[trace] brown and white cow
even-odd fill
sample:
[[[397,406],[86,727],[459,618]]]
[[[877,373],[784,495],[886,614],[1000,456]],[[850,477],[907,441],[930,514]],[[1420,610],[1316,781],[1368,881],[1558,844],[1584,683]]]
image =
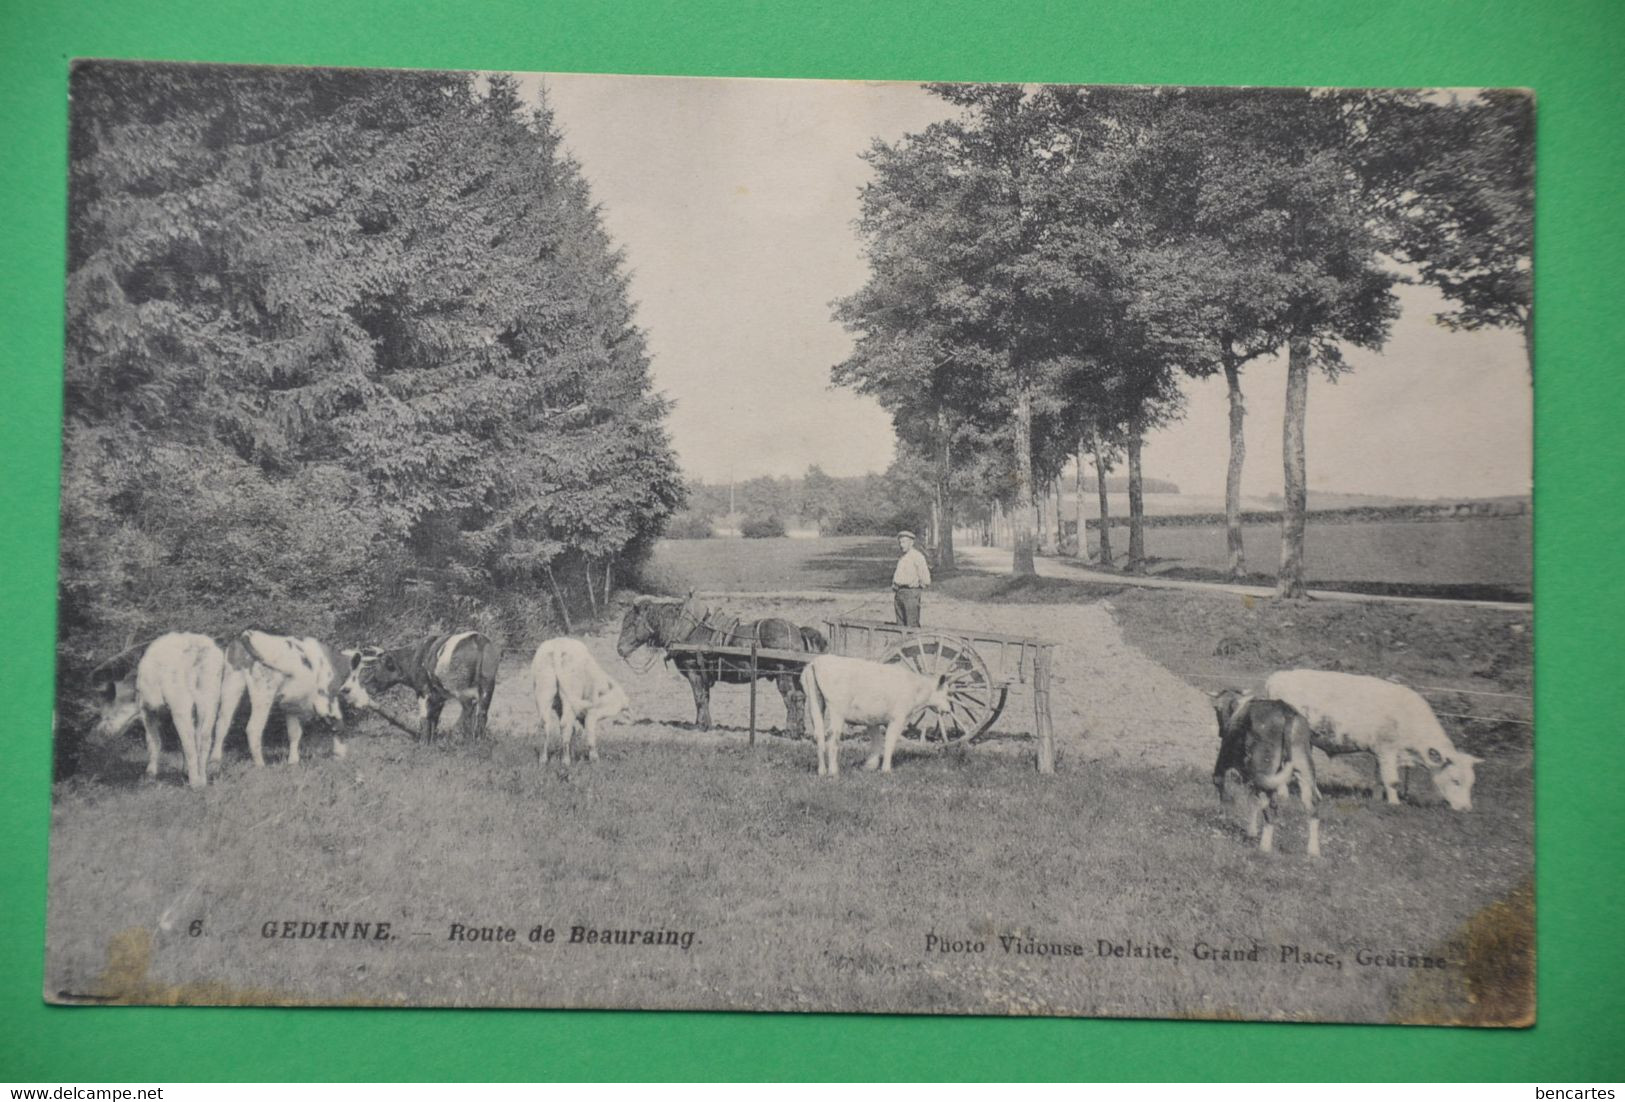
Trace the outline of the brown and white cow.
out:
[[[263,767],[263,733],[273,705],[279,705],[284,713],[289,749],[287,763],[298,764],[305,721],[324,718],[334,726],[333,747],[335,757],[345,757],[343,737],[345,720],[339,696],[352,662],[335,648],[310,637],[290,637],[249,628],[230,639],[225,648],[226,666],[219,718],[215,728],[211,762],[220,764],[225,738],[246,691],[251,706],[245,734],[254,766]]]
[[[598,722],[630,712],[630,702],[621,687],[605,673],[581,641],[566,637],[544,641],[537,650],[532,664],[536,699],[543,726],[543,741],[540,756],[543,763],[547,760],[552,743],[562,730],[562,759],[567,766],[572,760],[572,743],[577,729],[585,730],[589,761],[598,761],[596,743]]]
[[[928,708],[945,712],[949,707],[945,675],[931,677],[899,665],[824,653],[807,663],[800,677],[809,708],[818,755],[818,775],[839,775],[839,744],[846,722],[860,723],[884,734],[871,739],[872,750],[865,767],[889,774],[895,747],[906,725]]]
[[[1275,813],[1280,796],[1289,792],[1294,779],[1309,819],[1307,854],[1320,856],[1318,808],[1320,801],[1311,754],[1310,729],[1306,720],[1291,706],[1280,701],[1256,699],[1240,690],[1228,689],[1213,695],[1221,743],[1213,774],[1213,783],[1223,797],[1226,778],[1234,774],[1244,782],[1248,795],[1248,838],[1258,838],[1261,852],[1272,851]],[[1260,814],[1263,819],[1262,834],[1259,827]]]
[[[219,711],[225,660],[221,649],[210,637],[193,633],[171,632],[154,639],[142,648],[133,648],[92,675],[101,698],[101,718],[96,730],[103,735],[121,733],[138,715],[143,724],[148,751],[147,778],[157,779],[161,754],[162,716],[168,712],[179,737],[190,787],[206,786],[211,738]],[[135,658],[132,667],[126,659]]]
[[[1429,770],[1436,788],[1452,810],[1470,811],[1478,757],[1457,750],[1425,700],[1411,688],[1375,677],[1329,671],[1299,669],[1271,673],[1258,696],[1288,702],[1308,720],[1314,745],[1331,755],[1364,751],[1374,754],[1387,803],[1399,804],[1399,772],[1402,765],[1421,764]]]
[[[372,696],[399,685],[409,685],[418,696],[421,739],[432,742],[437,732],[440,714],[448,701],[457,700],[461,710],[460,729],[476,738],[484,736],[501,654],[500,648],[476,630],[431,636],[418,644],[389,650],[365,649],[357,655],[341,693],[346,701],[360,707],[372,707]]]

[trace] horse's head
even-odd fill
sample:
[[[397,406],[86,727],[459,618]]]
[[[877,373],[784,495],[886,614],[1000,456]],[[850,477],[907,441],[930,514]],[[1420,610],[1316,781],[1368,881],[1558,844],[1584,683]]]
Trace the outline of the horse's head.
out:
[[[625,612],[617,644],[617,652],[624,660],[640,647],[649,644],[657,644],[661,642],[654,610],[658,606],[652,598],[641,596],[634,599]]]

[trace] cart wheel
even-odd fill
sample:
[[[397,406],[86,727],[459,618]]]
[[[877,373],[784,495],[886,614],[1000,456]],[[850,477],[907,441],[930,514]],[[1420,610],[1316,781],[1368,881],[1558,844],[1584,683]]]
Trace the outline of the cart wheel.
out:
[[[929,677],[947,673],[950,710],[940,713],[928,711],[922,714],[916,726],[906,730],[905,736],[935,749],[966,743],[990,727],[1002,712],[1009,688],[994,684],[986,665],[972,646],[964,639],[948,634],[926,630],[908,636],[892,646],[881,657],[881,662],[902,664]]]

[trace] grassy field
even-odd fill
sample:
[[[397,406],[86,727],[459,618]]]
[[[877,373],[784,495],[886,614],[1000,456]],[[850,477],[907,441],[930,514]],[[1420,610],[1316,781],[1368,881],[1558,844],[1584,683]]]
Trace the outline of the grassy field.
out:
[[[1327,801],[1323,860],[1305,858],[1302,817],[1287,817],[1273,858],[1248,848],[1202,772],[1092,767],[1041,779],[1018,757],[996,754],[907,760],[893,775],[815,776],[810,745],[769,738],[748,749],[735,737],[681,745],[632,726],[607,739],[597,766],[540,767],[528,740],[423,747],[396,735],[353,740],[350,757],[254,770],[238,761],[226,781],[195,794],[175,782],[90,784],[61,793],[52,832],[50,993],[142,1002],[288,1002],[651,1007],[1494,1021],[1525,1018],[1527,985],[1484,956],[1483,924],[1518,897],[1514,868],[1528,860],[1528,776],[1496,772],[1481,789],[1480,810],[1463,816],[1437,805],[1386,809],[1347,795]],[[693,933],[690,945],[609,946],[569,942],[573,927]],[[389,922],[388,941],[285,938],[285,922]],[[1359,950],[1445,957],[1442,972],[1356,964]],[[1259,962],[1197,961],[1198,944],[1261,952]],[[514,930],[511,942],[453,940],[455,924]],[[1102,943],[1166,948],[1170,959],[1102,956]],[[953,954],[928,949],[927,935],[981,947]],[[1075,956],[1019,952],[1029,943],[1078,948]],[[1524,946],[1506,919],[1494,919],[1497,935]],[[536,927],[555,930],[553,942],[529,939]]]
[[[1035,634],[1059,643],[1053,696],[1061,770],[1048,779],[1033,772],[1029,701],[1020,685],[994,733],[962,754],[906,754],[887,778],[855,769],[865,751],[851,739],[841,780],[818,779],[808,741],[768,733],[745,745],[746,691],[720,687],[712,697],[717,730],[696,732],[688,686],[659,664],[632,668],[614,656],[614,625],[600,625],[585,641],[631,695],[636,718],[605,733],[597,765],[539,765],[526,655],[510,654],[501,671],[489,742],[418,745],[374,719],[364,722],[341,760],[314,734],[303,766],[286,767],[282,740],[268,734],[268,769],[251,769],[238,735],[228,745],[228,773],[200,793],[184,788],[174,751],[158,784],[142,783],[139,739],[104,747],[54,793],[47,993],[54,998],[147,1002],[602,1006],[1522,1022],[1532,1010],[1532,753],[1529,616],[1494,610],[1411,605],[1274,602],[1066,580],[960,575],[927,598],[928,623]],[[1400,808],[1368,800],[1373,765],[1359,754],[1323,767],[1325,858],[1307,859],[1302,812],[1286,809],[1275,856],[1258,854],[1208,780],[1217,735],[1203,690],[1292,664],[1351,669],[1454,690],[1430,697],[1458,745],[1485,756],[1471,813],[1446,810],[1419,769]],[[731,598],[728,611],[815,622],[885,595],[892,557],[886,540],[704,541],[661,546],[661,565],[703,588],[829,590],[825,599]],[[324,922],[368,923],[368,939],[303,937]],[[589,944],[586,930],[647,931],[655,944]],[[1446,961],[1442,969],[1359,963],[1395,953]],[[763,685],[762,726],[783,724],[777,694]],[[1260,958],[1203,961],[1203,946]]]
[[[1528,600],[1532,573],[1531,520],[1523,516],[1408,521],[1366,521],[1308,526],[1307,571],[1310,587],[1386,592],[1405,595]],[[886,588],[897,556],[892,542],[872,537],[837,537],[824,539],[714,540],[661,541],[651,564],[651,576],[665,589],[777,590],[806,587],[856,591]],[[1223,527],[1148,527],[1145,539],[1151,574],[1219,581],[1228,561]],[[1243,532],[1256,581],[1271,584],[1280,544],[1278,526],[1249,524]],[[1127,530],[1113,529],[1114,550],[1120,559],[1127,549]]]
[[[869,536],[852,537],[679,540],[660,540],[645,574],[663,590],[676,593],[692,586],[707,590],[754,591],[813,589],[872,591],[888,588],[897,557],[895,541]]]
[[[1416,521],[1367,521],[1309,526],[1305,540],[1309,586],[1407,595],[1516,600],[1529,599],[1532,574],[1532,523],[1528,515]],[[1148,528],[1145,540],[1153,574],[1221,581],[1228,566],[1224,528],[1216,526]],[[1280,535],[1278,525],[1246,525],[1243,532],[1255,583],[1271,584],[1279,557]],[[1113,530],[1114,550],[1119,556],[1126,550],[1127,530]]]

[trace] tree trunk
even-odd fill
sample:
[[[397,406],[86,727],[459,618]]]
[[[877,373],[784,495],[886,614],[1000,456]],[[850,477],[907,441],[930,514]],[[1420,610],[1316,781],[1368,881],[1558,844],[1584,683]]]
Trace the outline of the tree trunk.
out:
[[[1241,491],[1243,467],[1245,458],[1244,425],[1245,408],[1239,380],[1239,367],[1232,357],[1227,356],[1224,365],[1229,404],[1229,459],[1226,488],[1226,521],[1230,576],[1237,580],[1245,575],[1245,561],[1241,514]]]
[[[1013,523],[1013,558],[1012,573],[1016,575],[1036,575],[1034,540],[1035,520],[1031,439],[1032,397],[1030,381],[1018,375],[1015,428],[1016,472],[1015,500],[1011,518]]]
[[[1086,522],[1084,507],[1085,483],[1084,469],[1086,450],[1085,440],[1080,433],[1075,458],[1076,463],[1075,478],[1075,504],[1076,543],[1075,556],[1081,560],[1087,560]]]
[[[952,572],[955,568],[954,539],[954,515],[951,486],[952,461],[951,448],[951,433],[946,409],[938,408],[938,428],[939,450],[936,489],[937,509],[940,516],[941,533],[938,548],[938,569],[942,572]]]
[[[1136,418],[1131,422],[1127,445],[1129,510],[1130,528],[1127,570],[1132,573],[1141,574],[1145,573],[1143,519],[1143,496],[1141,462],[1142,430],[1140,419]]]
[[[1034,491],[1033,503],[1037,525],[1037,534],[1035,544],[1036,552],[1041,554],[1046,552],[1048,545],[1048,532],[1046,498],[1041,489],[1035,486]]]
[[[1062,492],[1062,481],[1059,474],[1051,481],[1051,490],[1053,494],[1055,506],[1054,513],[1054,519],[1056,555],[1064,554],[1065,542],[1064,504]]]
[[[1110,567],[1114,565],[1110,539],[1110,522],[1107,491],[1107,467],[1104,460],[1104,447],[1101,434],[1097,426],[1093,434],[1095,467],[1096,471],[1099,512],[1099,531],[1100,565]]]
[[[1306,471],[1305,432],[1310,360],[1310,345],[1307,337],[1295,336],[1289,340],[1289,359],[1283,432],[1284,501],[1283,505],[1281,562],[1277,584],[1277,595],[1284,598],[1301,598],[1305,595],[1304,572],[1304,554],[1306,511]]]
[[[583,566],[584,578],[590,607],[594,617],[598,616],[598,603],[594,593],[592,563],[590,558],[586,558]]]
[[[555,596],[567,635],[573,635],[573,629],[569,614],[568,606],[563,593],[558,584],[551,567],[551,563],[547,562],[544,566],[551,587]]]

